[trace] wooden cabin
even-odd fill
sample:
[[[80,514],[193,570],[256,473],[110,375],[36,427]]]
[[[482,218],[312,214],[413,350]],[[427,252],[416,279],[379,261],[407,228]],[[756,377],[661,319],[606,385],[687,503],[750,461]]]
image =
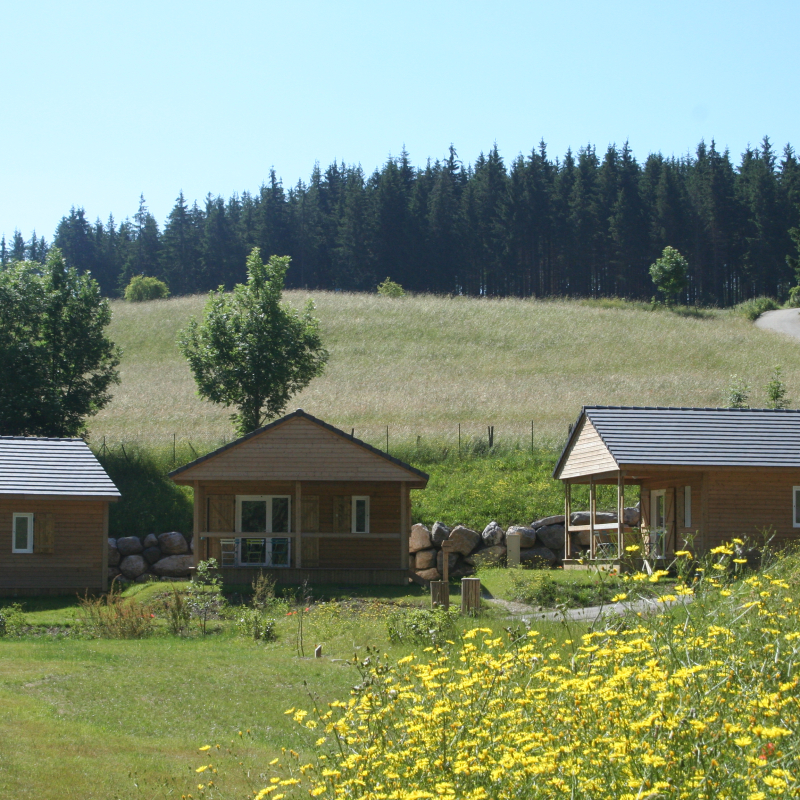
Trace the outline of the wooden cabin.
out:
[[[69,593],[106,590],[108,581],[108,505],[120,497],[118,490],[83,440],[2,436],[0,440],[0,596]]]
[[[300,409],[170,473],[174,482],[194,488],[194,561],[216,558],[225,583],[250,583],[259,572],[266,572],[279,583],[407,584],[409,568],[410,490],[426,488],[428,475],[328,424]]]
[[[576,541],[581,535],[589,544],[589,559],[616,561],[626,545],[641,542],[646,558],[667,561],[691,539],[696,550],[706,551],[736,536],[758,540],[765,529],[771,529],[778,545],[800,538],[800,410],[602,407],[584,407],[570,434],[553,473],[565,486],[565,565],[578,556]],[[597,485],[616,484],[617,523],[597,523]],[[574,484],[589,484],[589,525],[570,525],[571,491]],[[621,509],[640,498],[641,506],[641,528],[625,527]]]

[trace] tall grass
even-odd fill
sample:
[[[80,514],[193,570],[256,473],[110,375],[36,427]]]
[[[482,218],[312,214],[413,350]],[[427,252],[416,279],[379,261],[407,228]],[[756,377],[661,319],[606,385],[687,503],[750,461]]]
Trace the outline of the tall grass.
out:
[[[389,427],[389,449],[432,437],[456,448],[459,422],[463,437],[485,436],[487,425],[494,425],[496,441],[529,441],[532,420],[537,446],[559,446],[583,404],[674,405],[717,406],[726,402],[726,390],[731,374],[744,375],[751,386],[764,386],[774,363],[785,365],[790,396],[800,396],[797,345],[786,338],[754,328],[739,312],[710,309],[695,317],[666,311],[652,313],[646,304],[591,301],[496,300],[418,296],[396,300],[372,294],[314,292],[326,346],[332,354],[326,371],[291,403],[382,447]],[[134,441],[171,447],[173,435],[199,449],[231,438],[230,410],[199,400],[189,370],[174,344],[179,330],[192,314],[201,316],[204,297],[194,296],[136,304],[114,303],[110,336],[122,346],[121,382],[110,405],[89,422],[93,444]],[[295,291],[285,293],[290,304],[301,305],[310,293]]]

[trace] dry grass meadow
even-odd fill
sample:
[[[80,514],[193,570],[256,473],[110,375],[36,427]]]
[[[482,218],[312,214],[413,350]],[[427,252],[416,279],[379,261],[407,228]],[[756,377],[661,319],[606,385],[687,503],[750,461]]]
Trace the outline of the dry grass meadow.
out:
[[[532,420],[538,444],[558,445],[583,404],[715,406],[725,403],[731,374],[745,376],[752,388],[751,405],[765,404],[763,387],[775,365],[782,364],[791,398],[800,402],[799,346],[787,337],[760,330],[734,311],[714,310],[685,315],[616,301],[489,300],[424,296],[391,299],[372,294],[313,292],[330,360],[325,375],[314,381],[290,406],[302,408],[373,443],[384,444],[387,424],[391,443],[439,440],[455,442],[459,422],[464,438],[486,435],[486,425],[495,425],[495,443],[529,442]],[[233,436],[228,410],[198,399],[190,372],[175,345],[178,331],[192,315],[202,316],[204,295],[135,304],[115,300],[110,335],[122,347],[121,382],[110,405],[89,422],[92,443],[126,441],[152,445],[171,443],[173,435],[206,449]],[[291,291],[285,299],[299,307],[310,295],[306,291]]]

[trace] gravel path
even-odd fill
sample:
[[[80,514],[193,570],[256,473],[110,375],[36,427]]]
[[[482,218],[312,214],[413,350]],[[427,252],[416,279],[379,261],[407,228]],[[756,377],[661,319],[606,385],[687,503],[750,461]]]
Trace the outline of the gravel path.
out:
[[[793,308],[791,309],[785,309],[768,311],[759,316],[755,322],[756,327],[781,333],[800,340],[800,310]]]
[[[614,614],[621,615],[630,611],[639,612],[656,612],[668,605],[672,605],[674,601],[664,603],[648,599],[640,600],[633,603],[619,603],[566,610],[566,612],[546,610],[519,603],[494,598],[485,600],[489,603],[507,609],[511,618],[518,618],[529,624],[532,620],[550,620],[559,621],[564,619],[565,613],[567,619],[579,621],[594,621],[603,616]]]

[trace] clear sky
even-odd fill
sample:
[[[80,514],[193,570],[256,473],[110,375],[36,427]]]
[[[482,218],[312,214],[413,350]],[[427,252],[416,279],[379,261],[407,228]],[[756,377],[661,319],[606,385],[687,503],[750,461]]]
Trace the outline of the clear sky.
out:
[[[273,165],[286,186],[308,179],[315,161],[360,163],[368,173],[406,146],[415,165],[445,155],[451,142],[466,163],[496,143],[507,161],[545,140],[552,156],[590,142],[600,149],[627,140],[640,161],[653,151],[682,156],[703,138],[729,148],[737,161],[744,148],[768,134],[780,150],[788,141],[800,148],[800,1],[739,1],[540,2],[339,1],[123,2],[27,2],[2,3],[0,65],[4,118],[0,133],[0,232],[9,237],[17,227],[28,240],[33,229],[50,239],[60,218],[74,205],[85,207],[88,219],[133,216],[141,193],[161,226],[181,189],[188,200],[258,189]]]

